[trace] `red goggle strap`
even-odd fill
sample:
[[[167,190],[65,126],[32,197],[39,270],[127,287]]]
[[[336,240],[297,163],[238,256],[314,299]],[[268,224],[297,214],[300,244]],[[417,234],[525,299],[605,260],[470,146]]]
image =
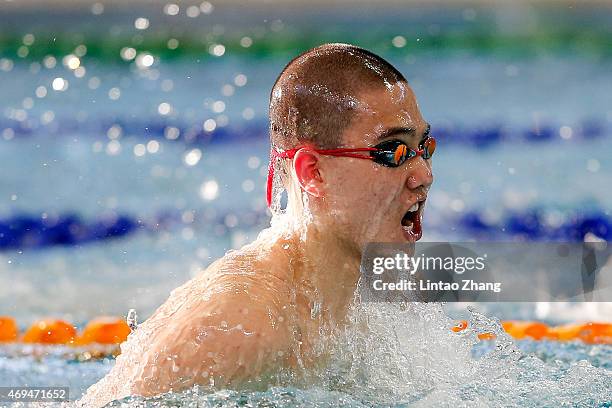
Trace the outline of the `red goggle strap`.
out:
[[[267,204],[268,208],[271,206],[272,194],[273,181],[274,173],[274,163],[275,157],[274,159],[272,152],[270,155],[270,159],[269,163],[267,180],[266,199]]]
[[[267,206],[270,207],[272,202],[272,194],[274,174],[274,165],[277,158],[286,158],[293,159],[297,151],[303,147],[296,148],[280,152],[272,148],[270,154],[270,160],[268,170],[267,187],[266,194]],[[357,153],[362,152],[377,151],[377,148],[372,147],[370,148],[347,148],[325,149],[311,149],[322,155],[357,158],[360,159],[367,159],[371,160],[374,158],[370,156],[365,156]]]
[[[274,165],[277,158],[293,158],[295,154],[300,148],[297,148],[279,152],[272,147],[270,153],[270,158],[268,170],[267,184],[266,195],[266,200],[268,208],[271,206],[272,200],[272,195],[274,175]]]

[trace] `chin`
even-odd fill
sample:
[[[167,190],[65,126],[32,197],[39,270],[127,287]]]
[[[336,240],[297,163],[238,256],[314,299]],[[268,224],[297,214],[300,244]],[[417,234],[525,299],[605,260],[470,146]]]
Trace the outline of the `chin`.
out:
[[[406,235],[404,231],[401,230],[399,231],[396,230],[391,233],[380,234],[366,243],[382,243],[397,244],[401,244],[409,242],[415,242],[414,237]]]
[[[402,227],[398,229],[397,228],[391,233],[383,234],[379,235],[379,238],[371,242],[392,243],[413,243],[419,241],[422,237],[422,231],[414,231],[407,228]]]

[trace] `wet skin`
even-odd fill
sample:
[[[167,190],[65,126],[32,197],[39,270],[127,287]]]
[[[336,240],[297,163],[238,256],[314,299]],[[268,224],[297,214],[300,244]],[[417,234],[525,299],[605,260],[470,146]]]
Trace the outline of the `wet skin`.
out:
[[[396,168],[387,168],[368,160],[328,157],[306,150],[297,154],[293,162],[296,180],[309,197],[310,220],[299,228],[277,227],[263,231],[254,242],[217,260],[198,276],[173,291],[167,301],[130,336],[110,373],[90,389],[83,400],[89,406],[100,406],[109,401],[129,395],[154,395],[171,390],[177,391],[199,384],[216,387],[246,387],[249,382],[265,386],[275,383],[274,377],[261,377],[285,367],[299,374],[325,362],[324,344],[342,329],[356,288],[361,253],[367,242],[404,242],[418,239],[401,227],[402,219],[410,207],[425,199],[433,179],[430,161],[417,156]],[[343,136],[343,147],[375,146],[390,129],[412,129],[382,139],[402,139],[415,150],[428,126],[421,116],[412,92],[406,83],[398,83],[387,89],[357,96],[367,109],[359,113]]]
[[[433,181],[431,162],[420,157],[413,158],[396,168],[385,167],[368,160],[319,156],[321,171],[326,179],[322,186],[322,200],[315,200],[315,205],[320,204],[320,215],[326,219],[321,222],[338,237],[360,254],[368,242],[414,242],[421,236],[406,236],[401,226],[401,220],[412,205],[426,199],[428,190]],[[360,95],[359,100],[367,107],[344,134],[345,147],[349,148],[374,146],[384,140],[403,140],[413,149],[417,149],[429,127],[422,117],[411,89],[405,82],[400,82],[387,89]],[[386,137],[380,137],[394,131],[398,132]],[[400,129],[413,129],[409,133]],[[423,205],[419,211],[422,217]]]

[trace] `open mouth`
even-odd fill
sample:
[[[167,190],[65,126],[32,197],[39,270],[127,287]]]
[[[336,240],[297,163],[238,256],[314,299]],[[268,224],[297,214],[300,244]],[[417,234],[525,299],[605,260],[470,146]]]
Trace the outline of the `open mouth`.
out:
[[[407,240],[413,242],[419,240],[422,236],[422,214],[425,201],[419,201],[412,206],[405,214],[401,221],[402,230],[404,235]]]

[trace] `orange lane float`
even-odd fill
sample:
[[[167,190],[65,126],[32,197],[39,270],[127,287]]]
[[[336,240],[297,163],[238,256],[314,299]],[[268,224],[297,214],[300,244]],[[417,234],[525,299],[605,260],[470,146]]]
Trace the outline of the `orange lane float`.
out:
[[[579,340],[589,344],[608,344],[612,345],[612,323],[586,323],[572,324],[550,327],[543,323],[530,321],[503,321],[502,326],[507,333],[514,338],[519,340],[524,339],[558,341],[568,341]],[[468,322],[464,320],[457,322],[457,325],[450,329],[454,332],[459,332],[465,330],[468,326]],[[488,340],[496,338],[494,334],[486,332],[477,334],[480,340]]]
[[[18,339],[17,338],[19,333],[17,325],[14,319],[10,317],[4,316],[0,316],[0,342],[12,342]]]
[[[545,324],[540,322],[522,321],[504,321],[502,325],[505,331],[511,336],[516,339],[524,339],[528,337],[536,340],[540,340],[547,336],[549,331],[549,327]]]
[[[452,331],[457,333],[458,332],[465,330],[468,326],[468,322],[465,320],[460,320],[456,325],[451,328]],[[483,340],[491,340],[495,338],[495,336],[493,333],[489,333],[485,332],[486,333],[481,333],[477,335],[478,339]]]
[[[89,322],[85,327],[81,336],[75,342],[76,345],[82,345],[94,343],[103,344],[119,344],[126,340],[131,331],[124,319],[112,317],[98,317]]]
[[[587,323],[583,324],[571,324],[554,327],[550,329],[550,337],[559,341],[569,341],[577,339],[589,344],[612,344],[612,324],[600,323]]]
[[[612,324],[594,323],[588,323],[583,325],[579,334],[580,339],[587,343],[594,344],[603,343],[612,344]]]
[[[126,340],[131,330],[123,318],[119,317],[98,317],[90,321],[79,335],[75,327],[66,321],[58,319],[46,319],[35,322],[20,338],[18,326],[13,318],[6,316],[0,316],[0,342],[16,342],[50,344],[60,344],[77,346],[90,345],[117,345]],[[571,341],[578,340],[588,344],[612,344],[612,323],[585,323],[569,324],[551,327],[541,322],[529,321],[503,321],[502,325],[504,330],[515,339],[524,339],[558,341]],[[456,326],[450,328],[454,332],[460,332],[467,329],[469,323],[465,320],[457,322]],[[477,335],[480,340],[490,340],[496,338],[493,333],[484,332]]]
[[[459,332],[464,330],[467,329],[468,325],[468,322],[465,320],[460,320],[462,321],[457,322],[457,324],[450,329],[454,332]]]
[[[492,340],[496,338],[495,334],[486,332],[484,333],[482,333],[478,334],[478,339],[481,340]]]
[[[77,334],[76,328],[67,322],[59,319],[44,319],[36,322],[27,330],[21,340],[25,343],[59,344],[73,344]]]

